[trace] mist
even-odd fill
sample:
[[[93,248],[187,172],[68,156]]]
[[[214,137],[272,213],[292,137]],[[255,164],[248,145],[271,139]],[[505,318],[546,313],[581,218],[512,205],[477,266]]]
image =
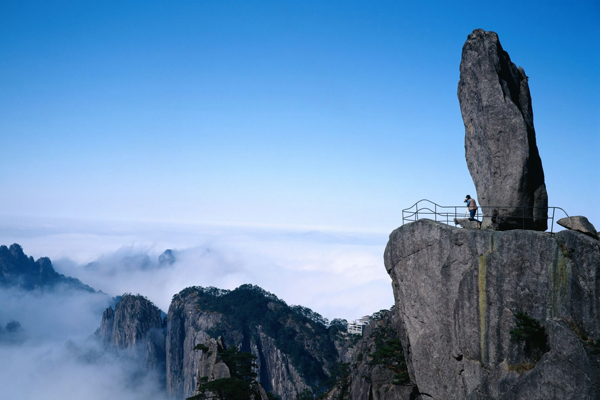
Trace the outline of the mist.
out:
[[[49,292],[38,291],[28,292],[17,289],[0,289],[0,327],[17,320],[22,328],[19,341],[0,341],[0,385],[2,398],[86,399],[95,400],[114,398],[122,400],[153,399],[161,400],[165,397],[160,378],[151,372],[141,372],[137,363],[126,355],[107,352],[97,343],[93,334],[100,325],[103,311],[114,302],[114,297],[127,293],[144,295],[166,313],[173,295],[190,286],[212,286],[230,290],[247,283],[260,286],[290,304],[308,307],[329,319],[337,318],[354,319],[394,305],[391,283],[383,265],[383,252],[387,237],[379,233],[342,232],[281,228],[204,226],[165,224],[115,224],[62,220],[27,222],[3,220],[0,224],[0,242],[5,244],[20,243],[26,254],[36,258],[49,256],[57,272],[77,278],[102,293],[78,292],[59,287]],[[167,248],[172,250],[173,262],[159,262],[159,257]]]
[[[25,399],[42,398],[47,400],[62,399],[79,399],[100,400],[115,398],[124,400],[165,399],[159,378],[150,372],[140,373],[139,365],[125,355],[105,351],[95,339],[93,333],[99,327],[103,310],[110,305],[112,299],[104,294],[75,291],[59,287],[51,291],[25,291],[18,289],[0,289],[0,327],[16,320],[21,326],[18,332],[18,340],[13,340],[4,328],[0,343],[0,397],[4,399]]]
[[[298,304],[310,308],[328,318],[355,319],[394,305],[391,281],[383,266],[383,255],[388,234],[377,232],[354,232],[280,227],[222,226],[143,223],[98,223],[90,221],[48,220],[29,224],[20,220],[0,226],[0,240],[7,244],[15,242],[21,244],[26,254],[38,257],[49,256],[57,272],[80,279],[84,283],[111,296],[118,296],[124,293],[143,294],[166,313],[173,295],[190,286],[213,286],[224,289],[233,289],[242,284],[253,284],[273,293],[289,304]],[[167,248],[172,250],[175,261],[172,265],[159,265],[158,258]]]

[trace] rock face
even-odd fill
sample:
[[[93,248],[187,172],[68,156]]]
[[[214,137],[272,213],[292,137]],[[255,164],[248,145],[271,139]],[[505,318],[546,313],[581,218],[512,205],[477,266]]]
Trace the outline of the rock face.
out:
[[[218,313],[199,313],[190,297],[183,297],[176,295],[169,309],[167,320],[166,351],[166,384],[168,394],[177,399],[189,397],[196,391],[199,377],[215,375],[216,364],[216,340],[213,344],[207,331],[215,326],[223,317]],[[194,351],[194,346],[204,343],[212,352],[204,352]]]
[[[125,294],[116,305],[114,311],[111,307],[105,310],[101,325],[97,332],[101,341],[106,348],[122,351],[135,359],[147,370],[157,371],[164,378],[165,362],[165,335],[160,310],[144,296]]]
[[[191,396],[196,391],[199,378],[217,373],[213,351],[193,351],[196,346],[211,347],[215,338],[221,338],[226,346],[233,346],[256,356],[258,380],[264,389],[277,395],[283,400],[294,400],[297,394],[327,381],[329,371],[340,357],[338,351],[325,326],[310,315],[310,310],[299,307],[291,307],[271,294],[251,285],[244,285],[232,291],[210,288],[190,287],[174,296],[167,316],[166,357],[166,382],[168,395],[179,399]]]
[[[600,247],[598,241],[576,232],[562,231],[553,236],[535,231],[515,230],[504,232],[459,229],[427,220],[422,220],[403,226],[392,232],[385,251],[385,266],[393,281],[396,314],[400,321],[399,330],[411,379],[418,387],[420,393],[436,399],[600,399],[600,361],[597,354],[600,350],[600,281]],[[545,341],[534,358],[512,330],[516,328],[517,312],[523,312],[539,324]]]
[[[596,239],[599,239],[598,233],[593,225],[589,221],[586,217],[582,216],[573,216],[569,218],[563,218],[557,221],[557,225],[558,224],[568,229],[578,231]]]
[[[420,399],[416,386],[407,381],[397,385],[395,377],[397,373],[394,369],[395,365],[390,365],[389,361],[384,360],[380,361],[375,360],[373,355],[384,346],[384,350],[388,356],[393,347],[385,344],[385,340],[398,339],[398,328],[399,320],[393,312],[386,312],[381,319],[371,320],[371,324],[365,327],[362,338],[356,345],[355,354],[350,363],[351,370],[349,380],[347,400],[362,400],[366,399],[379,400],[413,400]],[[332,399],[339,398],[342,391],[339,387]],[[389,360],[397,358],[392,356]]]
[[[543,231],[547,229],[547,211],[548,201],[542,165],[536,143],[531,100],[528,84],[528,78],[521,67],[517,68],[503,49],[496,33],[477,29],[471,33],[463,47],[458,88],[458,96],[465,128],[465,149],[467,164],[477,190],[478,201],[484,214],[493,218],[484,218],[483,227],[498,230],[521,228]]]
[[[455,218],[454,221],[455,225],[459,225],[463,228],[470,229],[481,229],[481,222],[477,220],[472,221],[467,218],[460,218],[462,219]]]

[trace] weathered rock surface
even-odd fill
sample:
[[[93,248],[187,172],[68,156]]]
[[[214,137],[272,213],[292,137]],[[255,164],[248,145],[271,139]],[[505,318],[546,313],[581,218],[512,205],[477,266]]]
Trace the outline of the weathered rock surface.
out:
[[[164,377],[165,359],[165,337],[160,310],[144,296],[125,294],[116,305],[114,311],[111,307],[105,310],[101,325],[97,332],[100,339],[106,348],[122,351],[138,361],[145,369],[155,371]]]
[[[596,239],[599,239],[598,233],[594,226],[589,221],[586,217],[582,216],[573,216],[569,218],[563,218],[557,221],[557,225],[558,224],[570,230],[578,231]]]
[[[455,218],[454,221],[455,225],[459,225],[463,228],[470,229],[481,229],[481,222],[477,220],[472,221],[467,218],[463,218],[461,219]]]
[[[293,366],[289,356],[283,353],[277,346],[274,339],[265,334],[260,326],[257,326],[257,336],[255,341],[251,345],[251,353],[257,356],[257,363],[259,374],[259,381],[265,384],[274,393],[286,393],[288,398],[295,398],[295,394],[310,388],[299,373]],[[292,366],[288,369],[284,366]],[[280,369],[276,366],[282,366]]]
[[[179,399],[190,396],[196,391],[199,377],[214,375],[218,368],[215,363],[214,351],[193,351],[198,344],[210,347],[215,337],[221,337],[226,346],[233,346],[256,356],[258,380],[265,390],[276,394],[283,400],[294,400],[297,394],[319,382],[314,377],[322,377],[321,383],[328,377],[327,370],[340,357],[332,340],[328,339],[326,327],[300,315],[274,296],[250,285],[244,285],[233,292],[211,288],[188,288],[174,296],[167,316],[166,359],[166,381],[168,394]],[[298,366],[298,361],[309,367],[303,372]],[[334,361],[327,359],[324,353],[333,353]],[[252,304],[251,310],[241,312],[242,307]],[[289,351],[291,350],[299,357],[295,361]],[[266,330],[266,326],[270,327],[270,335]],[[282,350],[281,345],[286,346],[287,351]],[[306,375],[311,371],[313,376]]]
[[[521,230],[503,232],[459,229],[427,220],[420,220],[392,231],[385,253],[385,266],[392,279],[396,303],[395,311],[400,321],[399,330],[411,379],[422,393],[437,399],[600,399],[600,365],[592,339],[600,339],[600,247],[598,241],[576,232],[562,231],[553,236],[545,233]],[[546,330],[548,349],[536,363],[529,366],[523,346],[512,341],[510,332],[515,326],[515,313],[521,310],[540,322]]]
[[[170,306],[167,319],[166,352],[166,384],[168,394],[177,399],[189,397],[196,391],[199,378],[205,376],[220,376],[220,367],[216,366],[217,346],[215,339],[206,332],[222,320],[222,315],[217,313],[202,313],[195,307],[194,292],[188,296],[176,295]],[[194,347],[199,344],[203,344],[209,347],[210,352],[195,351]]]
[[[392,311],[383,315],[381,319],[371,320],[371,324],[365,327],[362,338],[356,345],[355,355],[350,364],[351,368],[347,399],[352,400],[362,400],[366,399],[379,400],[420,400],[416,386],[407,381],[404,385],[394,384],[395,371],[384,363],[374,364],[371,355],[377,351],[376,337],[378,333],[384,332],[395,338],[399,339],[398,334],[399,330],[398,326],[399,322],[398,318]],[[342,391],[338,388],[336,394],[340,395]],[[332,399],[338,398],[334,395]]]
[[[541,160],[536,143],[531,100],[527,77],[523,69],[512,63],[508,54],[503,49],[496,33],[477,29],[469,35],[462,51],[458,96],[465,128],[465,149],[467,164],[477,190],[478,201],[484,214],[489,215],[496,213],[495,219],[485,218],[483,222],[484,227],[499,230],[522,228],[525,220],[525,228],[543,231],[547,229],[547,212],[548,200]]]

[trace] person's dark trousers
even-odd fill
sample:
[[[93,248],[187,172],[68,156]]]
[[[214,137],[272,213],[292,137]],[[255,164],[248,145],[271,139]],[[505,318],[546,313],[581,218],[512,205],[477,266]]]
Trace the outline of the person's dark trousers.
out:
[[[469,210],[470,214],[470,216],[469,220],[473,221],[474,220],[474,216],[475,216],[476,211],[475,209],[473,210]]]

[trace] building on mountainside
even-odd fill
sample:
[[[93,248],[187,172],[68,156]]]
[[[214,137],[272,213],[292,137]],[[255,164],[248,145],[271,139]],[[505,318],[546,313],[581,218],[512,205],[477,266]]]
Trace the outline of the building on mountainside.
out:
[[[348,324],[348,330],[347,330],[349,334],[357,334],[362,335],[363,331],[363,327],[368,324],[369,326],[370,316],[363,316],[363,317]]]

